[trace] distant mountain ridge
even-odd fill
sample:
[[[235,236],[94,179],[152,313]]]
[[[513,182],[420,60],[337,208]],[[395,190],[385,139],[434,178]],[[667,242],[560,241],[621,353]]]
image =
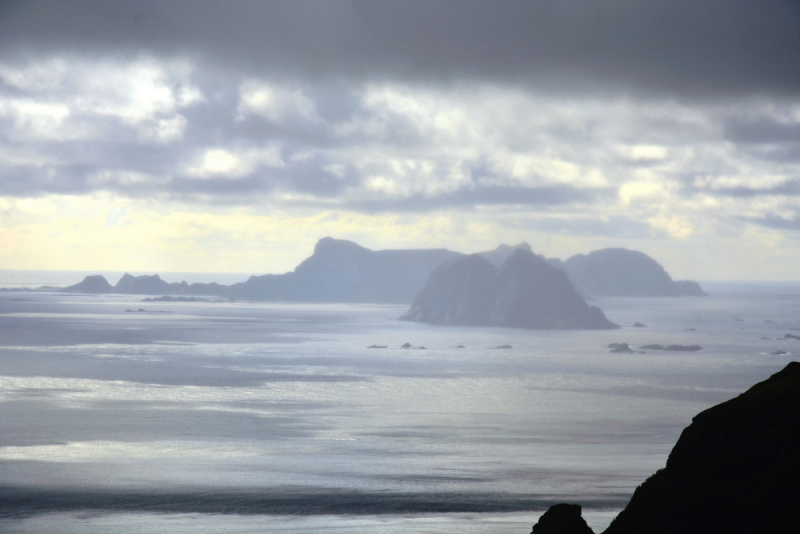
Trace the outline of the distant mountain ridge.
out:
[[[464,256],[448,262],[434,271],[401,320],[447,325],[498,326],[532,329],[610,329],[618,326],[608,320],[598,308],[588,306],[571,285],[565,273],[556,269],[526,248],[516,248],[499,268],[480,254]]]
[[[430,273],[442,264],[463,254],[443,249],[396,250],[372,251],[353,242],[326,237],[318,241],[313,254],[289,273],[252,276],[245,282],[228,285],[213,283],[167,283],[157,275],[135,276],[126,273],[115,286],[110,286],[103,276],[95,275],[62,290],[71,292],[158,295],[167,294],[209,296],[265,301],[409,303],[423,286]]]
[[[135,276],[126,273],[114,287],[101,275],[88,276],[80,283],[61,289],[69,292],[102,294],[107,293],[153,295],[193,295],[264,301],[337,302],[360,302],[410,304],[424,286],[430,274],[446,262],[465,255],[445,249],[391,250],[374,251],[350,241],[326,237],[318,241],[312,255],[302,262],[292,272],[251,276],[247,281],[229,285],[214,283],[167,283],[157,275]],[[682,281],[676,283],[656,261],[640,252],[621,249],[604,249],[585,255],[576,255],[564,262],[555,258],[538,257],[552,267],[567,273],[572,284],[581,296],[669,296],[705,294],[696,282]],[[500,267],[517,249],[531,252],[530,244],[521,243],[515,246],[502,245],[491,251],[481,252],[479,256]]]

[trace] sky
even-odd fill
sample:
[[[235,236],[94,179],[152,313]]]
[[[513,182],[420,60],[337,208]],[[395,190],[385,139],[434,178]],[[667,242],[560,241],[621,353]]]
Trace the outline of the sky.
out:
[[[625,247],[651,254],[677,279],[800,280],[800,5],[797,1],[692,0],[384,1],[151,1],[123,2],[4,0],[0,2],[0,269],[48,269],[266,273],[292,270],[324,235],[352,240],[373,249],[443,247],[468,253],[526,241],[538,253],[563,258],[605,247]]]

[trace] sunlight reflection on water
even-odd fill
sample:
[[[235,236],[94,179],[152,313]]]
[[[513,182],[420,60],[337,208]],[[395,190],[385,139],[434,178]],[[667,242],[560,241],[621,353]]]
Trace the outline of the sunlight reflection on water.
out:
[[[699,411],[731,397],[784,366],[800,348],[782,335],[797,328],[799,298],[760,298],[740,291],[706,299],[608,299],[596,302],[611,319],[625,326],[641,320],[649,327],[595,332],[537,332],[490,328],[471,329],[436,327],[395,321],[404,310],[399,306],[224,303],[146,303],[150,307],[173,314],[124,314],[141,299],[42,295],[33,293],[0,295],[0,408],[4,417],[0,440],[0,479],[6,488],[45,488],[68,495],[78,490],[180,492],[186,490],[272,492],[287,486],[313,503],[315,492],[361,492],[365,495],[461,495],[487,496],[487,503],[503,494],[589,503],[584,513],[598,531],[610,521],[616,510],[596,508],[598,502],[621,503],[644,478],[662,465],[680,432]],[[480,513],[252,516],[185,513],[151,514],[122,509],[107,513],[62,512],[1,520],[2,532],[257,532],[266,526],[277,532],[528,532],[539,512]],[[609,342],[702,344],[699,353],[609,354]],[[426,350],[399,349],[407,341]],[[186,503],[188,512],[204,506]],[[511,350],[492,348],[509,343]],[[778,347],[787,355],[771,355]]]

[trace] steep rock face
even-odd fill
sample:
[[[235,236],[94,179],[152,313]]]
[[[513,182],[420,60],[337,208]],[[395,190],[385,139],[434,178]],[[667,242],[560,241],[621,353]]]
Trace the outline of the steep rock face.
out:
[[[735,398],[698,414],[684,431],[670,454],[666,467],[653,475],[637,488],[630,502],[603,534],[786,534],[800,532],[800,508],[796,505],[800,490],[800,362],[791,362],[784,369]]]
[[[527,242],[523,242],[514,246],[502,244],[493,250],[479,253],[479,255],[487,259],[496,266],[502,266],[509,257],[513,254],[516,249],[521,249],[527,251],[532,252],[531,246]],[[557,258],[547,258],[541,254],[536,256],[540,258],[553,267],[564,272],[565,268],[562,261]]]
[[[630,503],[607,530],[605,534],[646,533],[683,533],[688,534],[787,533],[800,531],[800,509],[797,505],[797,498],[800,493],[800,363],[792,362],[786,368],[737,397],[700,413],[684,431],[670,455],[666,467],[640,486]]]
[[[99,294],[103,294],[112,292],[114,288],[102,275],[91,275],[85,277],[83,281],[63,289],[64,291],[82,293]]]
[[[487,259],[496,266],[501,266],[513,253],[518,248],[529,251],[533,251],[527,242],[523,242],[514,246],[503,244],[499,245],[495,250],[478,253],[483,257]]]
[[[449,262],[434,271],[402,320],[454,325],[488,325],[534,329],[607,329],[617,327],[605,318],[599,309],[589,307],[570,284],[565,274],[549,266],[545,261],[525,249],[516,249],[501,267],[497,268],[481,255],[469,255]]]
[[[469,325],[475,326],[490,324],[490,317],[494,308],[499,283],[497,269],[486,259],[478,255],[469,255],[444,264],[431,274],[422,291],[418,294],[407,313],[402,316],[401,320],[440,324]]]
[[[576,289],[583,294],[594,296],[653,297],[667,297],[684,295],[701,296],[706,295],[696,282],[686,281],[675,282],[661,265],[643,252],[618,248],[608,248],[591,252],[587,255],[579,254],[571,257],[562,263]]]
[[[531,534],[594,534],[581,515],[581,506],[576,504],[558,504],[551,507],[540,517],[538,521],[533,527]]]

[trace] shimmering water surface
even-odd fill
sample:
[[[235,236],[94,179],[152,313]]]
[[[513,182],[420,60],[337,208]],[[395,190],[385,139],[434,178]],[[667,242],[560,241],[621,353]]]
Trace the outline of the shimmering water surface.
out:
[[[779,339],[787,333],[800,334],[800,285],[706,284],[712,298],[594,300],[622,330],[595,332],[535,332],[511,329],[438,327],[396,321],[404,306],[237,303],[152,303],[133,296],[90,296],[8,291],[0,293],[0,532],[179,532],[525,533],[550,503],[565,501],[583,503],[585,516],[597,531],[605,527],[644,478],[662,466],[681,431],[697,412],[736,395],[783,367],[800,352],[800,341]],[[610,342],[699,344],[705,349],[696,353],[609,354]],[[635,320],[647,324],[646,328],[629,327]],[[400,349],[406,341],[421,349]]]

